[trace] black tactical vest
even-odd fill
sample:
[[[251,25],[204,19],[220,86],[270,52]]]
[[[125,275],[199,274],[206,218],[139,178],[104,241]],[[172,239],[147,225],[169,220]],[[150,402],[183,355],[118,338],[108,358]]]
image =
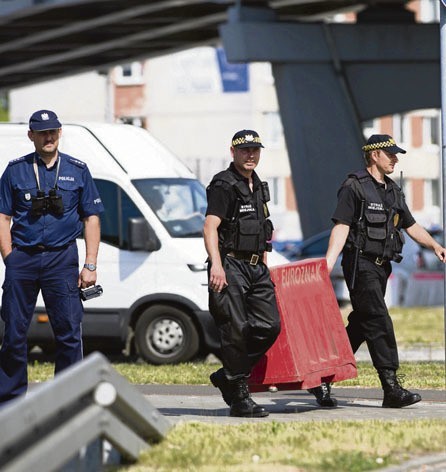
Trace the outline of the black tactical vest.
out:
[[[255,253],[259,253],[272,250],[271,240],[273,231],[273,227],[272,223],[268,218],[270,214],[267,205],[269,198],[268,184],[264,182],[252,192],[244,181],[237,179],[235,175],[229,170],[225,170],[215,175],[210,185],[220,181],[229,184],[234,190],[236,194],[236,202],[232,216],[229,220],[223,220],[219,228],[219,246],[223,253],[227,253],[231,251],[243,251]]]
[[[366,170],[361,170],[351,174],[344,184],[352,186],[359,200],[364,200],[364,213],[362,218],[356,214],[356,223],[351,226],[347,241],[347,246],[352,248],[358,245],[364,254],[396,261],[401,261],[401,253],[404,242],[404,236],[401,230],[402,224],[401,216],[405,197],[398,185],[389,178],[387,182],[392,188],[394,200],[390,206],[383,201],[375,186],[373,179]]]

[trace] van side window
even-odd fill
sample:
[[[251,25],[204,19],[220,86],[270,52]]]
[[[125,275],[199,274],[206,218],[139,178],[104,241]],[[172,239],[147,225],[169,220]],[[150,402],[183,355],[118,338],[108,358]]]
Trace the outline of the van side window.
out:
[[[109,181],[98,179],[94,179],[96,185],[106,210],[101,215],[101,240],[114,246],[124,249],[128,249],[128,237],[127,230],[129,218],[144,217],[130,198],[117,184]]]

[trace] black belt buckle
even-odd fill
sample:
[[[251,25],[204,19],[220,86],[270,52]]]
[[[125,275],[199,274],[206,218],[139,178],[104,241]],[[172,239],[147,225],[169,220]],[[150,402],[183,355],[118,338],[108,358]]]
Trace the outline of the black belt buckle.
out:
[[[249,264],[254,266],[258,264],[260,257],[258,254],[252,254],[250,259]]]
[[[381,266],[385,262],[383,258],[381,257],[376,257],[375,261],[374,261],[376,265]]]

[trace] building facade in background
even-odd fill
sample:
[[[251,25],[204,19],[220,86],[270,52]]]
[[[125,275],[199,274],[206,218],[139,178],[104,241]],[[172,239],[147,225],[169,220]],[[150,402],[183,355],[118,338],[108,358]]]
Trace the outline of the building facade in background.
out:
[[[395,173],[392,178],[402,184],[406,199],[418,222],[428,228],[435,227],[441,224],[441,205],[442,199],[441,190],[441,132],[440,109],[426,109],[422,110],[413,110],[406,113],[380,117],[363,123],[363,130],[366,137],[374,133],[391,134],[402,148],[407,149],[407,154],[401,157]],[[417,22],[432,23],[440,23],[440,2],[436,0],[416,0],[408,4],[408,9],[413,10]],[[356,22],[355,14],[346,15],[337,15],[334,21],[347,22]]]
[[[40,108],[56,109],[63,121],[92,121],[125,122],[146,128],[187,164],[206,186],[216,172],[227,167],[230,161],[230,140],[235,131],[245,128],[258,130],[265,146],[259,167],[260,174],[269,182],[272,200],[270,207],[276,226],[275,238],[280,239],[300,239],[302,235],[298,215],[298,204],[295,200],[288,155],[281,123],[271,67],[268,63],[228,64],[222,48],[201,47],[170,55],[119,66],[102,74],[94,72],[13,90],[10,94],[10,116],[12,121],[26,121],[33,111]],[[408,203],[419,222],[428,228],[441,223],[440,136],[440,110],[414,110],[408,113],[382,117],[363,123],[364,134],[383,133],[391,134],[408,153],[402,157],[393,178],[398,182],[402,171],[402,182]],[[439,22],[439,0],[417,0],[408,4],[416,13],[418,22]],[[355,22],[354,14],[334,16],[330,21]]]

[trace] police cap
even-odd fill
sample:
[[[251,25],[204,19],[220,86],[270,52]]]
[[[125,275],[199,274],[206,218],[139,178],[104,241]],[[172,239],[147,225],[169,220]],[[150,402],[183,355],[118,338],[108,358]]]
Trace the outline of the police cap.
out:
[[[256,131],[250,130],[243,130],[236,132],[232,139],[232,146],[237,148],[258,147],[264,147],[261,143],[260,137]]]
[[[57,115],[53,111],[47,110],[39,110],[32,114],[29,120],[29,126],[30,130],[35,131],[43,131],[62,128],[62,126],[58,119]]]
[[[387,151],[392,154],[402,153],[404,154],[407,152],[401,148],[397,146],[395,141],[390,135],[384,134],[374,134],[368,139],[366,143],[361,149],[365,152],[382,149],[382,150]]]

